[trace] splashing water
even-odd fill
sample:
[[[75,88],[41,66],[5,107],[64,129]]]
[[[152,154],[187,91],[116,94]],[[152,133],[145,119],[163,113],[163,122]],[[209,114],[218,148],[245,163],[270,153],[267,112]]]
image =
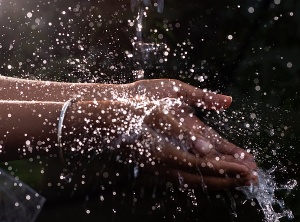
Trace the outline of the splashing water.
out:
[[[297,182],[295,180],[291,180],[285,185],[278,185],[275,181],[275,176],[272,175],[277,168],[272,168],[272,169],[265,171],[259,168],[256,173],[258,177],[258,184],[245,187],[240,187],[236,189],[240,191],[246,196],[247,200],[255,199],[259,205],[264,214],[266,222],[277,222],[281,218],[285,217],[289,219],[293,219],[293,215],[292,211],[286,208],[284,201],[275,196],[276,191],[283,190],[291,191],[297,186]],[[143,93],[135,100],[128,100],[128,95],[124,95],[124,97],[120,97],[120,95],[115,95],[114,99],[123,103],[127,103],[138,109],[144,109],[145,116],[142,116],[137,119],[136,117],[132,116],[128,113],[128,122],[123,132],[126,136],[126,142],[133,143],[137,138],[145,133],[144,119],[154,111],[157,108],[162,106],[166,113],[176,105],[180,107],[185,105],[178,99],[167,98],[159,100],[151,99],[147,97],[142,97]],[[149,149],[153,149],[151,139],[144,142],[145,149],[138,147],[142,155],[153,158]],[[130,161],[132,163],[136,163],[133,169],[134,178],[137,178],[140,173],[140,161],[133,157]],[[114,138],[109,138],[111,142],[108,146],[115,150],[115,147],[119,147],[122,142],[120,138],[116,137]],[[234,199],[229,191],[226,191],[227,195],[230,199],[231,206],[234,216],[239,217],[236,213],[236,204]],[[187,144],[181,144],[181,141],[178,141],[178,138],[173,138],[174,144],[180,145],[180,148],[187,151],[188,149]],[[180,174],[178,174],[178,179],[183,191],[187,190]],[[189,190],[189,195],[193,194],[193,190]],[[192,195],[191,198],[197,198],[196,196]],[[147,106],[150,102],[152,106]],[[98,150],[100,154],[103,150]],[[201,172],[199,169],[199,174],[201,177]],[[197,201],[192,201],[196,205]],[[203,191],[205,191],[205,187],[203,187]],[[275,209],[279,208],[279,210]]]
[[[278,197],[277,193],[282,191],[287,195],[296,188],[298,182],[294,179],[291,179],[284,184],[280,184],[276,182],[275,173],[281,169],[273,166],[268,170],[258,169],[256,173],[258,178],[258,185],[253,184],[247,187],[235,188],[240,191],[245,195],[247,199],[246,201],[252,200],[256,200],[262,210],[266,222],[278,222],[282,218],[286,218],[291,221],[294,217],[292,211],[286,206],[283,198]],[[248,115],[243,111],[231,111],[230,114],[225,112],[214,114],[209,112],[204,118],[208,123],[213,125],[228,138],[232,137],[232,135],[237,135],[244,138],[252,136],[259,137],[266,131],[270,131],[268,125],[252,107],[252,112]],[[247,151],[252,153],[254,155],[257,162],[264,161],[264,153],[268,153],[269,150],[265,149],[260,148],[261,144],[251,143],[251,140],[247,140],[243,145]],[[271,153],[274,149],[270,149]]]
[[[133,45],[133,57],[136,62],[135,66],[136,64],[137,71],[134,71],[134,79],[138,80],[144,78],[144,69],[151,68],[155,66],[159,66],[161,64],[165,61],[165,57],[168,55],[170,50],[165,43],[147,43],[140,41],[136,41],[132,43]]]
[[[265,221],[270,222],[278,222],[280,218],[287,217],[289,220],[294,218],[292,211],[286,208],[284,201],[279,199],[275,196],[275,192],[279,190],[285,189],[289,191],[294,189],[297,185],[297,182],[294,180],[290,180],[285,186],[280,186],[276,183],[272,174],[276,170],[273,168],[265,172],[262,168],[257,170],[258,181],[259,181],[257,185],[253,185],[246,187],[240,187],[236,189],[244,193],[247,199],[256,199],[261,208],[263,212],[265,217]],[[281,212],[276,212],[274,208],[275,206],[279,207]]]
[[[266,216],[266,221],[275,221],[282,217],[292,218],[292,212],[286,210],[283,202],[275,198],[275,191],[282,189],[292,190],[296,186],[296,182],[291,180],[289,184],[282,186],[276,185],[274,178],[271,174],[273,172],[260,170],[258,172],[259,181],[259,185],[255,186],[245,187],[241,188],[241,191],[246,195],[248,199],[256,198]],[[144,14],[138,9],[147,6],[147,7],[151,5],[151,0],[132,0],[131,3],[132,10],[138,10],[140,15],[137,20],[138,25],[137,32],[137,38],[135,42],[133,42],[134,50],[134,56],[140,56],[138,60],[143,62],[136,72],[137,76],[136,79],[144,78],[144,63],[146,60],[148,64],[152,57],[157,51],[161,50],[162,47],[164,50],[166,45],[159,46],[154,43],[147,43],[143,42],[142,35],[142,19]],[[164,0],[156,0],[156,8],[158,12],[162,12]],[[87,77],[87,73],[91,73],[87,66],[79,66],[80,72],[85,72],[83,77]],[[281,206],[284,212],[276,213],[273,205],[277,204]],[[248,128],[262,127],[260,124],[251,126]],[[135,167],[135,175],[138,175],[138,167]],[[73,63],[72,58],[68,58],[68,62]],[[88,60],[87,62],[82,64],[91,64]],[[20,36],[24,37],[24,34],[20,33]],[[0,14],[3,12],[0,10]],[[38,48],[37,46],[32,48]],[[245,139],[247,136],[245,134]],[[0,4],[2,1],[0,0]]]
[[[145,97],[141,94],[136,97],[129,100],[128,95],[124,94],[122,98],[120,95],[114,95],[114,100],[122,102],[122,104],[127,104],[133,107],[137,110],[142,110],[143,115],[137,116],[133,113],[126,111],[126,118],[121,121],[125,122],[122,126],[122,132],[116,135],[109,133],[105,136],[101,137],[97,130],[93,131],[91,136],[89,133],[89,129],[87,127],[85,134],[82,135],[78,141],[78,145],[70,154],[70,159],[67,158],[68,165],[72,165],[74,169],[64,169],[64,172],[60,175],[60,179],[65,182],[70,183],[72,182],[73,170],[78,167],[75,159],[79,157],[81,164],[85,161],[89,162],[107,150],[112,151],[117,150],[123,143],[136,144],[136,147],[132,147],[129,149],[134,150],[139,149],[139,155],[148,157],[152,155],[149,149],[157,149],[159,152],[161,144],[156,147],[151,136],[140,143],[136,143],[137,139],[145,135],[149,132],[156,134],[152,129],[145,125],[145,119],[151,115],[157,109],[162,109],[162,112],[166,114],[172,110],[175,106],[184,108],[186,105],[179,99],[171,98],[167,98],[156,100],[152,98]],[[88,137],[95,138],[95,134],[100,137],[103,144],[95,148],[95,145],[90,146],[84,142]],[[119,130],[117,125],[106,129],[110,132],[116,132]],[[130,157],[130,163],[137,162],[135,163],[140,164],[139,160],[134,157]],[[134,175],[138,175],[139,171],[138,167],[134,167]],[[115,158],[121,163],[123,161],[119,155]],[[89,156],[86,160],[81,159],[82,156]],[[144,143],[145,148],[139,147]],[[83,146],[88,146],[88,148],[83,148]],[[86,155],[82,154],[86,152]]]
[[[284,201],[277,198],[275,192],[279,190],[293,190],[297,184],[297,182],[292,180],[286,185],[282,186],[277,185],[274,177],[272,174],[275,170],[275,168],[267,171],[260,169],[256,172],[258,177],[259,182],[257,185],[253,185],[236,189],[244,193],[247,199],[256,199],[265,216],[265,220],[268,222],[272,222],[279,221],[280,218],[285,217],[292,219],[293,217],[293,213],[285,207]],[[131,116],[128,112],[128,123],[122,132],[126,135],[126,141],[131,141],[132,144],[136,138],[140,136],[144,133],[143,129],[144,129],[143,123],[146,116],[152,113],[157,108],[162,106],[166,113],[175,106],[181,107],[185,105],[178,99],[167,98],[159,100],[155,100],[155,98],[141,97],[147,93],[141,90],[141,94],[137,98],[129,100],[126,92],[122,98],[119,94],[113,96],[114,100],[129,104],[137,109],[144,109],[143,113],[146,115],[138,118]],[[151,154],[148,149],[152,149],[151,140],[145,142],[145,149],[140,148],[141,155],[150,156]],[[109,145],[112,150],[119,146],[122,142],[120,138],[114,137],[116,138],[107,138],[111,141]],[[133,169],[133,173],[135,178],[140,174],[139,169],[139,162],[133,157],[131,161],[138,163]],[[232,211],[235,211],[235,202],[229,191],[227,194],[230,199]],[[184,183],[180,180],[182,176],[178,175],[179,182],[185,191]],[[179,143],[180,145],[181,141],[174,141],[174,144]],[[280,208],[280,212],[277,211],[275,207]],[[184,145],[179,148],[185,149]],[[201,170],[199,170],[199,174],[201,177]],[[98,155],[103,151],[99,150]],[[147,106],[150,102],[152,106]],[[195,203],[196,205],[196,200],[191,202]],[[193,194],[191,197],[196,198]],[[135,134],[135,138],[131,136]],[[102,150],[102,147],[98,148]],[[146,147],[148,143],[148,147]],[[205,188],[203,188],[204,192]]]

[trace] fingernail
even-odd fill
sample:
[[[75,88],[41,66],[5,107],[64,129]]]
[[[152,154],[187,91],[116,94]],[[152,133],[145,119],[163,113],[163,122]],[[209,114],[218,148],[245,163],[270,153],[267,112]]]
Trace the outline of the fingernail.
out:
[[[195,147],[201,154],[205,155],[209,153],[213,147],[211,143],[208,142],[201,139],[197,139],[195,143]]]
[[[225,100],[224,108],[226,109],[227,108],[231,105],[232,101],[233,100],[231,96],[226,96],[227,98]]]

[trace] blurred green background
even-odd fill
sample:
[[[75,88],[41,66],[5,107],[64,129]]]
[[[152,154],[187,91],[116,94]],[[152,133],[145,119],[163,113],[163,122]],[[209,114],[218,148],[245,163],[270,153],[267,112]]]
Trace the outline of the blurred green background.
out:
[[[146,78],[176,78],[197,86],[233,96],[234,100],[232,107],[222,116],[212,113],[198,113],[203,120],[217,128],[219,132],[242,147],[252,149],[260,166],[267,169],[277,165],[274,175],[278,184],[284,184],[291,179],[299,181],[300,94],[300,62],[300,2],[296,0],[209,0],[165,0],[164,13],[158,14],[153,7],[148,10],[148,17],[144,19],[143,38],[145,42],[165,43],[168,47],[168,56],[157,55],[166,60],[162,63],[156,61],[144,66]],[[99,82],[124,83],[133,81],[132,70],[136,68],[135,61],[126,55],[133,53],[132,40],[135,35],[135,27],[129,25],[129,20],[133,21],[138,12],[130,10],[130,0],[90,0],[72,1],[52,0],[46,1],[38,0],[18,1],[0,1],[0,75],[14,76],[35,79],[80,82]],[[54,201],[46,205],[42,220],[51,215],[59,218],[82,211],[81,219],[87,217],[86,206],[93,202],[86,196],[79,200],[71,199],[55,186],[54,178],[59,175],[61,168],[55,157],[18,161],[2,164],[12,173]],[[284,198],[287,205],[295,213],[295,221],[300,221],[300,192],[297,187],[291,193],[283,192],[277,193]],[[262,214],[247,205],[244,210],[249,216],[242,219],[231,219],[239,221],[261,221],[257,218],[249,219],[255,214]],[[174,210],[175,219],[163,218],[167,221],[179,221],[189,218],[196,221],[195,216],[183,217],[184,214]],[[97,211],[112,211],[104,203]],[[220,125],[217,120],[226,120],[227,124]],[[58,213],[60,209],[64,209],[64,213]],[[201,215],[200,211],[194,214]]]

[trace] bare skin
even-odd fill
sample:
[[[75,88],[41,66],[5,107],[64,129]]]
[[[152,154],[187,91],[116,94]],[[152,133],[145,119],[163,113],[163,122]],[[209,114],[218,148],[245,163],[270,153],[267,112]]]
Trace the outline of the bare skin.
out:
[[[75,95],[81,95],[78,102],[70,108],[65,118],[64,139],[65,147],[72,147],[76,150],[91,148],[101,151],[104,138],[113,144],[117,144],[120,149],[111,148],[113,153],[121,152],[127,160],[134,156],[140,155],[133,160],[142,165],[147,173],[163,176],[176,183],[179,174],[188,187],[205,186],[209,189],[215,190],[250,184],[257,179],[251,172],[257,168],[252,156],[240,148],[222,138],[214,131],[190,113],[187,115],[184,111],[191,105],[212,109],[224,109],[230,106],[231,98],[227,96],[205,92],[176,80],[145,80],[125,85],[76,84],[21,80],[12,78],[0,77],[1,121],[5,123],[0,128],[1,151],[0,156],[1,161],[31,157],[53,153],[58,153],[57,142],[57,125],[59,113],[64,102]],[[166,113],[166,104],[154,102],[165,98],[179,98],[183,105],[171,105],[171,109]],[[89,136],[95,139],[85,143],[78,140],[87,127],[91,133],[97,131],[97,135]],[[116,138],[125,138],[116,143]],[[136,107],[136,104],[144,104],[144,106]],[[133,139],[125,139],[126,135]],[[146,100],[148,103],[139,103]],[[126,121],[131,123],[124,125]],[[71,152],[68,148],[65,152]],[[153,144],[150,148],[148,144]]]
[[[166,79],[144,80],[129,84],[100,84],[78,83],[65,83],[45,81],[28,80],[9,77],[0,76],[0,100],[36,101],[50,101],[63,102],[71,98],[76,98],[83,101],[102,100],[115,100],[119,98],[134,98],[140,95],[144,95],[149,98],[155,99],[170,98],[179,98],[188,104],[191,105],[201,106],[207,109],[224,109],[230,106],[232,98],[228,96],[206,92],[196,87],[191,86],[177,80]]]

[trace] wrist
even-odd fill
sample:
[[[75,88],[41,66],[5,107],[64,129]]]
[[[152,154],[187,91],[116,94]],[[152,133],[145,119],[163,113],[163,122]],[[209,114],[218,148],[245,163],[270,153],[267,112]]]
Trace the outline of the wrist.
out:
[[[121,132],[120,130],[128,112],[128,105],[123,103],[109,100],[110,101],[101,101],[77,102],[70,106],[66,114],[65,115],[64,124],[62,128],[62,151],[64,158],[64,162],[66,162],[68,166],[82,164],[82,160],[89,161],[88,158],[93,158],[102,153],[104,149],[108,149],[114,142]]]

